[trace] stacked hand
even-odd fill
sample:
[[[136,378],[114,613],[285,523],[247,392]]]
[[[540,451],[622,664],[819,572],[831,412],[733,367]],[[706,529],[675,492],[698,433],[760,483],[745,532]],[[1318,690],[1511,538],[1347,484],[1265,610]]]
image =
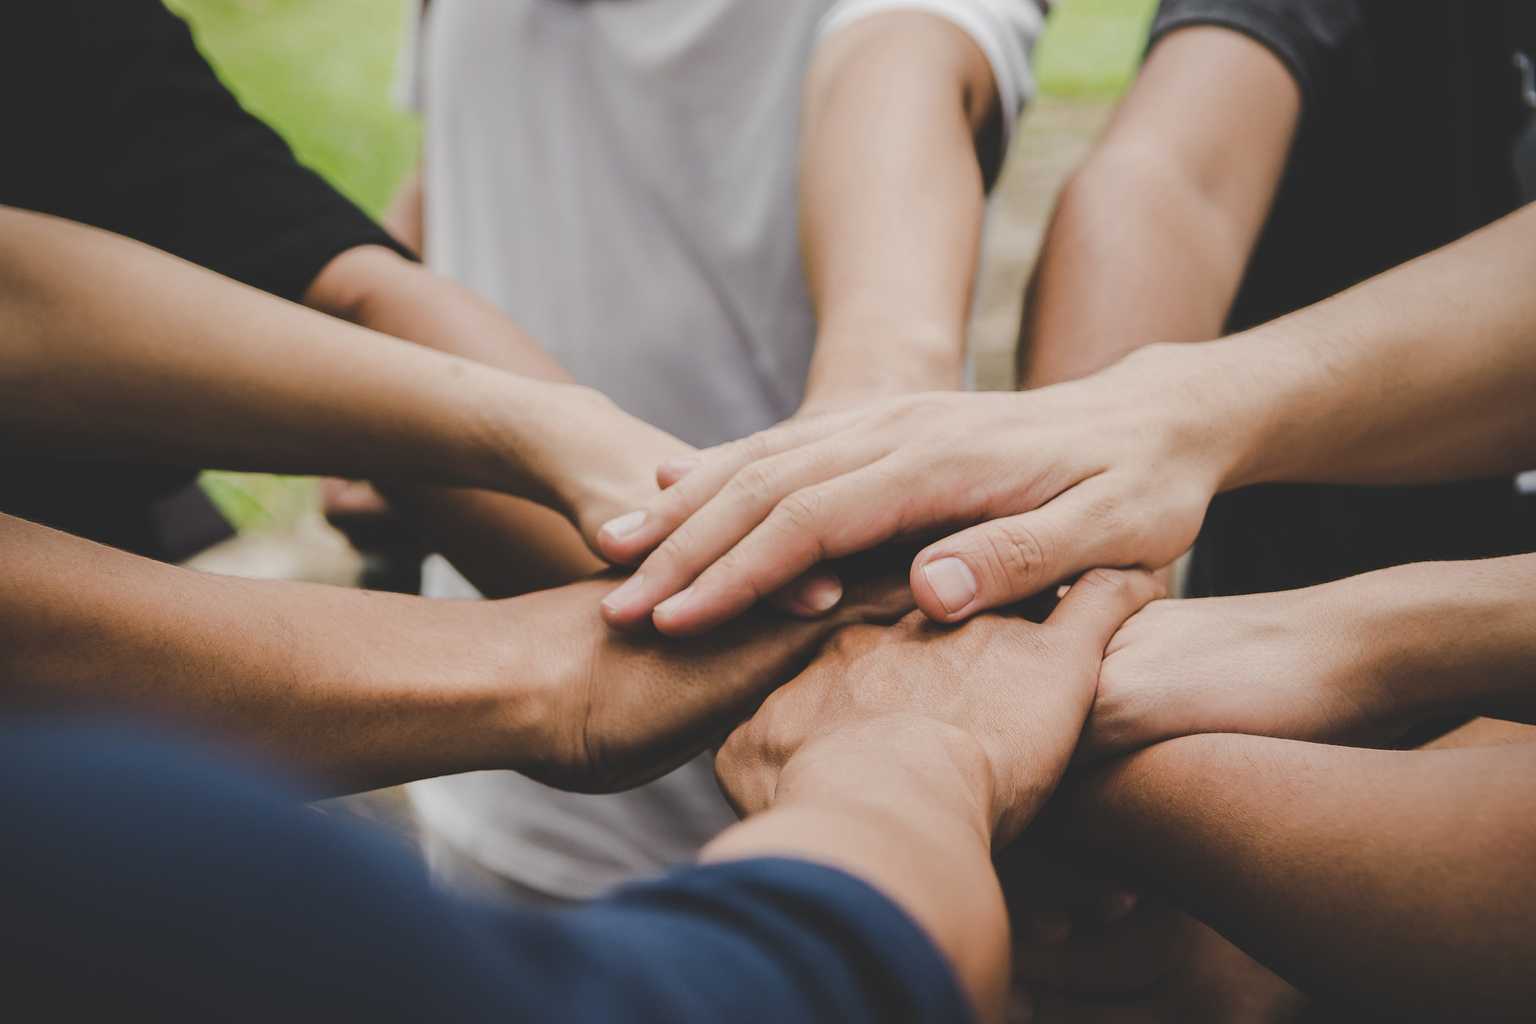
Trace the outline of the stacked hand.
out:
[[[771,690],[803,669],[826,639],[844,626],[894,622],[911,608],[910,596],[898,577],[850,582],[848,598],[833,615],[812,621],[789,618],[766,608],[704,638],[685,643],[653,635],[623,634],[607,628],[597,612],[598,600],[615,585],[611,579],[592,580],[466,611],[477,616],[479,642],[466,645],[470,659],[486,662],[499,643],[513,642],[505,663],[527,663],[529,650],[539,651],[539,709],[528,759],[514,767],[544,782],[577,791],[613,791],[642,784],[680,765],[717,742]],[[518,623],[535,624],[537,637],[517,639],[511,628]]]
[[[614,563],[642,562],[630,582],[605,601],[605,616],[617,626],[652,620],[665,634],[690,634],[714,627],[795,580],[816,564],[903,537],[967,527],[928,546],[913,561],[910,581],[917,605],[933,620],[951,622],[1018,600],[1093,566],[1163,567],[1191,545],[1211,497],[1237,468],[1236,448],[1199,413],[1196,378],[1182,372],[1179,352],[1145,349],[1096,377],[1021,394],[932,394],[886,400],[851,411],[794,420],[753,437],[662,465],[659,476],[666,489],[637,510],[607,524],[597,538],[600,551]]]
[[[936,626],[915,613],[889,629],[854,627],[843,630],[807,670],[767,698],[754,716],[731,735],[716,760],[723,789],[739,810],[749,814],[769,806],[790,775],[824,772],[847,779],[879,773],[882,757],[908,746],[933,741],[959,761],[976,766],[974,793],[996,842],[1007,842],[1034,816],[1065,770],[1092,700],[1105,644],[1127,618],[1156,595],[1156,584],[1145,573],[1090,572],[1075,584],[1046,622],[1038,625],[1008,613],[982,616],[960,627]]]
[[[1164,740],[1197,733],[1232,732],[1329,743],[1382,743],[1398,737],[1419,718],[1454,711],[1455,693],[1437,693],[1432,668],[1447,653],[1471,658],[1479,632],[1498,616],[1480,613],[1472,595],[1447,592],[1454,610],[1422,596],[1436,593],[1436,565],[1401,567],[1303,590],[1207,599],[1155,602],[1130,619],[1109,644],[1093,711],[1084,733],[1081,753],[1090,759],[1119,754]],[[1454,687],[1472,697],[1477,685],[1464,678]],[[1493,665],[1478,680],[1497,675]]]
[[[518,475],[529,481],[527,496],[563,511],[596,552],[599,529],[614,517],[659,494],[653,470],[657,464],[689,456],[694,449],[675,437],[627,413],[599,391],[571,385],[544,385],[548,408],[539,410],[542,417],[560,420],[557,427],[506,439],[502,443],[513,451]]]

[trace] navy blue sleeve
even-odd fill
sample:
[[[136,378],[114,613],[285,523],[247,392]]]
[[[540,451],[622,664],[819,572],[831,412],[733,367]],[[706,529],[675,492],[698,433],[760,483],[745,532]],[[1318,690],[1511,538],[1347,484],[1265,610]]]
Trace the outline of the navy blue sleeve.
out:
[[[793,860],[757,860],[686,870],[569,911],[516,911],[467,903],[434,891],[417,859],[402,845],[304,807],[288,790],[180,741],[114,727],[19,719],[0,727],[0,815],[8,834],[0,849],[0,902],[7,910],[0,946],[9,1002],[48,1008],[48,1019],[349,1020],[760,1022],[966,1021],[971,1014],[946,965],[914,923],[875,890],[840,872]]]

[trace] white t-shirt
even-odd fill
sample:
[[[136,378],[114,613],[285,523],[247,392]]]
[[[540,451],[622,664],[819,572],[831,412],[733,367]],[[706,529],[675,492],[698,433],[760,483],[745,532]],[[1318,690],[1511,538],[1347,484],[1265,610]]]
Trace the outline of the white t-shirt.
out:
[[[802,275],[797,232],[797,144],[801,81],[818,37],[866,14],[892,8],[919,8],[948,18],[972,36],[991,62],[1009,130],[1033,89],[1028,60],[1043,17],[1033,0],[433,0],[418,51],[417,96],[425,114],[426,254],[430,267],[488,297],[539,340],[580,382],[601,389],[624,408],[698,446],[719,443],[771,425],[792,414],[801,399],[814,339],[814,318]],[[584,898],[622,880],[685,860],[734,818],[718,793],[707,758],[637,790],[616,796],[565,795],[511,773],[477,773],[415,783],[409,790],[423,827],[478,864],[543,893]],[[471,585],[436,557],[425,566],[424,591],[430,596],[477,597]]]

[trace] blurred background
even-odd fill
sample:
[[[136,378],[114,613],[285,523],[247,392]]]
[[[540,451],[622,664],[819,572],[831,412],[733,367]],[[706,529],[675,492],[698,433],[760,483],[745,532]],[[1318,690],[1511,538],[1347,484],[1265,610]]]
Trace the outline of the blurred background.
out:
[[[168,6],[191,21],[203,49],[244,104],[279,130],[304,160],[372,214],[378,214],[415,162],[419,135],[415,120],[396,104],[397,64],[409,9],[405,0],[167,0]],[[981,384],[992,389],[1011,386],[1014,343],[1023,288],[1055,195],[1067,173],[1080,161],[1133,72],[1156,0],[1058,0],[1036,58],[1040,96],[1027,112],[991,205],[971,334]],[[313,481],[245,474],[207,473],[203,485],[244,536],[198,559],[201,568],[252,575],[353,583],[360,567],[355,553],[323,523]]]

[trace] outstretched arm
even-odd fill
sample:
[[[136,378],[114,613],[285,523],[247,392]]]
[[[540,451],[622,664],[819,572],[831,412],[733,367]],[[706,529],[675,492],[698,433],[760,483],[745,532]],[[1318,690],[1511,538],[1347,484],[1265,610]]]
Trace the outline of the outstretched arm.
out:
[[[1283,173],[1300,114],[1301,93],[1293,76],[1271,50],[1243,34],[1220,27],[1200,26],[1176,30],[1157,43],[1093,152],[1065,185],[1043,244],[1026,304],[1019,352],[1021,385],[1035,387],[1083,376],[1107,366],[1142,343],[1209,340],[1219,335]]]
[[[649,451],[664,435],[626,416],[597,394],[571,385],[535,381],[369,332],[275,299],[120,237],[48,217],[0,208],[0,431],[43,451],[288,472],[320,472],[486,487],[531,497],[573,514],[612,481],[588,478],[585,455],[607,448],[610,466],[627,438]],[[572,420],[583,421],[599,443],[564,428]]]
[[[851,23],[835,7],[829,33],[819,45],[805,82],[801,147],[800,220],[806,272],[819,323],[818,341],[807,385],[806,409],[834,407],[889,394],[959,387],[962,378],[964,341],[984,207],[984,158],[995,175],[1004,139],[1022,100],[1027,53],[1041,19],[1034,0],[1007,0],[993,6],[992,17],[973,19],[985,27],[990,47],[1015,59],[996,72],[977,39],[944,15],[899,8],[861,13],[853,6]],[[973,0],[959,0],[954,6],[966,14]]]
[[[1536,993],[1529,966],[1536,952],[1529,923],[1536,910],[1536,873],[1530,866],[1536,835],[1530,809],[1536,799],[1536,743],[1430,751],[1375,751],[1235,735],[1205,735],[1167,741],[1096,771],[1071,790],[1065,811],[1068,837],[1149,884],[1167,888],[1175,899],[1268,966],[1309,993],[1405,1020],[1509,1020],[1527,1011]]]
[[[644,583],[607,608],[613,622],[651,619],[665,632],[698,632],[730,617],[822,560],[875,546],[901,534],[979,523],[927,546],[911,567],[914,593],[925,613],[949,622],[1023,597],[1093,565],[1167,565],[1192,543],[1214,493],[1260,482],[1414,483],[1512,473],[1536,463],[1536,294],[1524,285],[1536,272],[1536,208],[1528,208],[1340,295],[1227,340],[1146,346],[1092,377],[1020,394],[926,395],[878,402],[854,412],[789,423],[714,450],[646,507],[641,525],[620,537],[602,533],[603,550],[616,561],[638,560]]]
[[[6,582],[0,589],[0,708],[119,712],[167,717],[229,736],[344,791],[478,769],[514,769],[568,789],[611,790],[636,785],[690,759],[741,719],[766,693],[801,669],[824,639],[843,624],[892,621],[910,606],[903,588],[875,582],[855,585],[847,607],[825,621],[786,620],[772,613],[749,618],[697,645],[615,633],[602,623],[596,605],[614,581],[598,579],[499,602],[450,602],[302,584],[242,580],[165,565],[0,515],[0,559]]]
[[[349,250],[330,262],[304,296],[308,305],[377,331],[539,381],[570,383],[569,374],[530,337],[488,301],[384,247],[365,246]],[[431,488],[412,483],[377,481],[434,549],[442,553],[487,596],[500,597],[570,582],[600,570],[602,563],[591,554],[580,533],[564,516],[525,500],[485,490]],[[600,487],[617,485],[624,492],[654,493],[653,462],[690,450],[684,444],[634,421],[636,429],[567,461],[567,471]],[[400,199],[408,206],[421,200],[419,180],[407,185]]]
[[[1110,644],[1081,752],[1097,758],[1193,733],[1247,733],[1321,742],[1390,743],[1424,722],[1476,715],[1536,723],[1536,554],[1493,559],[1404,565],[1306,589],[1265,594],[1154,603],[1130,620]]]
[[[779,854],[836,865],[865,878],[907,910],[944,952],[984,1018],[999,1017],[1008,981],[1006,913],[990,856],[1029,823],[1061,777],[1088,705],[1105,643],[1119,623],[1153,596],[1157,587],[1148,576],[1100,571],[1084,575],[1043,625],[1005,616],[985,616],[952,631],[913,616],[889,629],[847,629],[805,673],[770,696],[721,748],[715,764],[724,790],[738,810],[755,815],[711,845],[704,857]]]

